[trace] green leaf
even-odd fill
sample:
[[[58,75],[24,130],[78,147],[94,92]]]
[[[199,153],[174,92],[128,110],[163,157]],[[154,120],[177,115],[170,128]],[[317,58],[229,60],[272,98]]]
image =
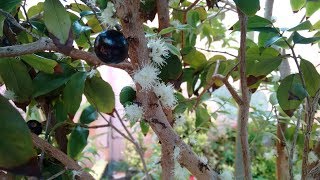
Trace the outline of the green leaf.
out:
[[[170,33],[175,30],[176,30],[176,28],[171,26],[166,28],[165,28],[161,30],[158,34],[159,35],[163,35],[169,33]]]
[[[313,27],[310,21],[308,20],[306,21],[305,21],[294,27],[288,30],[289,31],[293,31],[308,30],[312,30]]]
[[[316,22],[313,26],[313,30],[320,30],[320,20]]]
[[[307,38],[302,36],[297,32],[295,31],[293,34],[293,42],[296,44],[309,44],[314,43],[320,40],[320,37],[315,37]]]
[[[272,37],[272,38],[265,42],[264,47],[268,47],[274,44],[280,40],[284,38],[281,36],[275,35],[277,36]]]
[[[189,65],[197,70],[201,69],[202,68],[203,68],[207,61],[205,55],[199,51],[197,51],[194,47],[187,55],[183,56],[183,59],[185,63],[189,64]]]
[[[47,28],[49,32],[59,39],[61,44],[65,44],[69,36],[69,32],[71,27],[71,21],[69,15],[64,7],[60,2],[61,1],[53,0],[45,0],[44,5],[44,21]]]
[[[175,55],[179,57],[181,56],[179,49],[175,46],[169,43],[166,43],[166,45],[170,52]]]
[[[37,155],[32,142],[31,135],[29,129],[24,120],[20,114],[4,97],[0,95],[0,112],[1,116],[0,121],[1,124],[0,129],[0,138],[1,136],[0,145],[0,167],[7,169],[11,169],[25,164],[33,158],[36,158]]]
[[[66,121],[68,119],[68,115],[65,107],[64,106],[64,102],[60,99],[59,98],[56,102],[54,107],[55,111],[55,117],[58,123],[60,123]]]
[[[122,89],[119,96],[120,96],[120,103],[124,106],[128,104],[134,103],[133,102],[136,98],[136,91],[130,86],[126,86],[123,88]]]
[[[265,18],[255,15],[256,16],[248,17],[248,21],[247,26],[248,30],[255,28],[263,28],[267,27],[271,28],[272,26],[272,22],[269,20]],[[241,30],[240,29],[240,23],[239,21],[235,23],[230,30],[237,31]]]
[[[77,37],[81,35],[79,34],[85,33],[91,31],[91,27],[83,25],[78,21],[75,21],[73,24],[73,29],[76,36]]]
[[[306,0],[290,0],[291,7],[293,12],[297,12],[302,8],[303,8],[306,2]]]
[[[198,13],[199,14],[199,18],[202,22],[203,21],[207,19],[207,12],[204,7],[200,6],[202,7],[197,7],[190,11],[194,11]]]
[[[146,136],[150,128],[149,124],[145,121],[143,120],[144,121],[140,121],[140,126],[141,130],[144,135],[145,136]]]
[[[22,60],[27,63],[34,68],[40,71],[51,74],[54,73],[54,69],[57,65],[58,63],[55,61],[51,59],[50,59],[40,56],[33,54],[27,54],[29,55],[25,55],[21,56]]]
[[[305,89],[303,89],[302,84],[300,78],[298,74],[293,74],[286,77],[286,78],[282,80],[280,85],[278,88],[277,93],[277,97],[279,104],[282,109],[288,116],[292,117],[295,111],[303,101],[303,100],[307,95],[307,93]]]
[[[199,13],[195,11],[188,11],[187,14],[187,23],[193,27],[195,28],[197,27],[197,23],[201,21],[200,20]]]
[[[85,81],[87,76],[85,72],[76,72],[78,73],[73,74],[70,79],[66,84],[66,86],[63,91],[63,99],[66,110],[70,115],[74,115],[77,111],[80,105],[82,99],[82,95],[84,91],[84,87]]]
[[[0,74],[2,78],[5,83],[7,89],[14,92],[16,97],[15,101],[22,102],[29,100],[33,90],[32,80],[28,72],[27,68],[23,62],[17,59],[13,58],[0,58]]]
[[[315,12],[319,10],[320,6],[320,0],[307,0],[306,5],[306,18],[308,18],[312,16]]]
[[[301,71],[302,71],[304,80],[305,80],[306,88],[307,91],[310,96],[313,97],[315,96],[320,87],[320,76],[315,67],[312,63],[304,59],[301,59],[300,63]]]
[[[211,123],[211,118],[210,114],[209,114],[207,109],[201,106],[199,106],[196,110],[196,116],[195,127],[198,128],[209,128],[209,127]]]
[[[87,139],[89,134],[89,130],[85,128],[79,127],[81,126],[76,126],[71,133],[71,135],[70,135],[67,147],[67,152],[70,157],[74,159],[78,159],[81,153],[87,144]]]
[[[0,6],[2,10],[9,12],[14,8],[16,8],[17,5],[21,3],[21,0],[1,0],[0,2]]]
[[[106,113],[110,113],[113,112],[115,105],[115,97],[114,93],[110,84],[106,82],[102,79],[97,77],[92,77],[94,78],[88,79],[86,80],[85,84],[85,88],[84,92],[86,97],[90,104],[94,106],[98,111]]]
[[[30,18],[41,13],[42,12],[43,12],[44,3],[42,2],[41,2],[37,3],[37,4],[33,6],[28,9],[27,13],[29,17]]]
[[[251,16],[255,15],[258,10],[260,10],[260,1],[258,0],[233,0],[239,9],[244,13],[249,16]]]
[[[160,69],[160,73],[159,77],[162,81],[167,82],[168,82],[171,80],[176,80],[181,76],[182,72],[182,64],[180,59],[176,55],[170,54],[170,55],[166,60],[167,63],[163,66]]]
[[[58,88],[66,83],[71,77],[75,72],[75,71],[70,65],[64,64],[59,64],[58,66],[60,67],[62,72],[59,74],[48,74],[41,72],[34,78],[33,82],[34,88],[33,97],[37,97],[48,93]]]
[[[87,107],[82,111],[80,118],[80,122],[84,124],[88,124],[94,121],[98,118],[98,113],[95,108],[91,105]]]

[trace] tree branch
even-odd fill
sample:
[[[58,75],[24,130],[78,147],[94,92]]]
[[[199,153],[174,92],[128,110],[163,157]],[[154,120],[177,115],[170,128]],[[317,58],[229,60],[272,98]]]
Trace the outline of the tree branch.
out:
[[[159,101],[153,92],[149,91],[142,91],[137,84],[137,101],[142,104],[145,114],[145,119],[149,122],[150,126],[154,131],[161,142],[162,156],[161,162],[162,170],[162,176],[166,179],[173,179],[174,165],[173,152],[175,145],[180,147],[181,151],[180,156],[180,164],[187,168],[189,171],[199,179],[217,179],[219,175],[207,165],[201,166],[201,161],[181,139],[174,131],[168,121]],[[140,0],[125,0],[123,1],[114,1],[117,11],[117,15],[121,21],[124,35],[129,38],[129,51],[130,57],[135,69],[144,64],[148,64],[150,62],[149,53],[146,43],[147,42],[144,33],[143,22],[139,14],[139,8]],[[155,104],[155,106],[150,106],[150,104]]]
[[[251,175],[250,164],[250,155],[248,139],[248,128],[249,108],[250,98],[249,91],[247,83],[246,70],[246,44],[247,22],[247,17],[242,11],[238,9],[238,13],[240,24],[240,31],[241,35],[240,44],[239,56],[240,82],[241,97],[243,104],[239,105],[238,116],[238,129],[236,141],[236,178],[242,178],[250,180],[252,179]]]
[[[34,42],[26,44],[20,45],[8,46],[4,47],[0,47],[0,58],[3,57],[14,57],[22,55],[35,53],[37,52],[50,51],[54,51],[59,52],[59,50],[55,45],[51,39],[43,37],[38,40]],[[101,61],[99,59],[95,54],[73,48],[68,56],[69,56],[74,59],[81,59],[85,60],[88,64],[95,65],[101,65],[105,64]],[[108,66],[125,70],[129,72],[132,71],[132,66],[128,63],[122,63],[118,64],[108,64]]]
[[[158,19],[159,26],[158,29],[159,33],[162,29],[164,29],[170,26],[169,8],[168,4],[168,0],[158,0],[156,1],[157,5]],[[170,33],[163,35],[166,37],[170,37],[171,35],[171,33]]]
[[[73,160],[61,151],[56,148],[44,140],[40,138],[36,135],[32,133],[32,140],[35,146],[36,147],[42,150],[49,155],[53,157],[59,161],[64,165],[66,169],[79,171],[80,172],[79,177],[80,175],[80,179],[93,180],[94,178],[87,172],[83,171],[83,168],[77,164],[77,162]]]

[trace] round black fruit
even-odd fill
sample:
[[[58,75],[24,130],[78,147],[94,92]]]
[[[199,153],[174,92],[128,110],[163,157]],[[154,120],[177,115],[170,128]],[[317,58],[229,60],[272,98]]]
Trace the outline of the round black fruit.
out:
[[[41,134],[42,132],[42,124],[36,120],[30,120],[27,122],[28,128],[29,126],[30,131],[37,135]]]
[[[125,60],[128,56],[128,42],[122,33],[118,31],[114,30],[108,30],[101,33],[96,37],[94,45],[94,49],[97,56],[102,61],[108,64],[116,64],[121,62]]]

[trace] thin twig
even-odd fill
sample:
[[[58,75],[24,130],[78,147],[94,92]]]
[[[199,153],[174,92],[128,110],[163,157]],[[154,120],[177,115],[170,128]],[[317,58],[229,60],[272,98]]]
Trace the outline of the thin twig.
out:
[[[195,48],[198,49],[209,52],[217,53],[221,53],[229,55],[233,57],[237,58],[237,56],[228,52],[224,51],[220,51],[207,49],[202,48],[198,47]]]
[[[46,180],[52,180],[58,177],[67,171],[65,170],[63,170],[53,175]]]
[[[35,147],[39,148],[40,149],[50,156],[61,162],[65,167],[65,169],[71,170],[75,170],[81,172],[79,175],[81,179],[89,180],[93,180],[94,178],[87,172],[83,171],[83,168],[77,164],[77,162],[72,159],[60,150],[53,146],[51,144],[32,133],[31,133],[33,144],[34,142]]]
[[[134,143],[133,143],[135,146],[136,150],[139,154],[140,158],[142,162],[146,177],[147,180],[151,180],[151,178],[148,172],[148,171],[145,160],[142,148],[141,147],[139,144],[134,138],[131,133],[128,129],[124,123],[122,117],[121,119],[120,115],[116,109],[115,112],[115,113],[121,124],[127,133],[130,138],[131,138]]]
[[[38,35],[34,34],[26,29],[26,28],[20,25],[11,14],[7,12],[0,8],[0,14],[1,14],[7,18],[7,20],[9,20],[13,25],[22,30],[26,32],[32,36],[34,38],[39,39],[40,37]]]

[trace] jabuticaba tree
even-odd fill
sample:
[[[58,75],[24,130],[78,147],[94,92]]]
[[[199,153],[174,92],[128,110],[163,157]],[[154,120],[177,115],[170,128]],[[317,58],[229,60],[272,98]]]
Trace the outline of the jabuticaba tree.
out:
[[[309,154],[319,154],[313,146],[314,133],[317,128],[313,123],[319,97],[320,76],[313,64],[299,56],[295,51],[295,44],[314,44],[319,42],[319,23],[312,24],[307,20],[290,29],[278,28],[269,20],[256,15],[260,8],[260,0],[208,0],[204,1],[154,0],[83,0],[79,2],[68,2],[53,0],[46,0],[27,8],[25,1],[18,0],[0,1],[0,84],[5,86],[6,90],[0,97],[1,129],[0,168],[12,174],[50,178],[58,173],[65,178],[95,179],[79,163],[87,152],[89,129],[111,127],[133,145],[141,161],[141,171],[146,179],[157,179],[156,173],[152,173],[148,163],[144,158],[145,146],[132,135],[124,120],[128,120],[131,126],[139,126],[143,135],[153,132],[158,138],[158,145],[161,149],[161,179],[172,179],[180,177],[181,170],[187,171],[198,179],[224,179],[233,175],[229,172],[218,174],[226,169],[212,157],[207,157],[205,147],[191,145],[190,138],[193,134],[208,136],[218,115],[226,112],[211,112],[206,102],[213,97],[212,93],[224,86],[232,96],[232,104],[238,108],[238,120],[234,147],[235,151],[234,159],[228,166],[234,165],[234,178],[239,179],[251,179],[257,175],[256,165],[259,163],[250,147],[250,128],[249,117],[255,119],[255,114],[249,111],[251,95],[262,87],[273,88],[274,99],[269,101],[277,111],[268,113],[293,118],[299,117],[299,106],[307,102],[304,113],[305,123],[302,131],[299,119],[294,126],[287,121],[288,129],[295,128],[293,138],[287,137],[291,132],[284,132],[285,137],[302,150],[302,166],[298,168],[293,163],[289,163],[288,173],[293,180],[293,170],[300,171],[303,180],[309,176],[318,177],[319,173],[314,171],[320,166],[314,160],[311,164],[307,161]],[[132,77],[134,86],[124,86],[119,96],[115,95],[112,85],[103,80],[97,68],[104,65],[121,69]],[[284,58],[293,58],[299,72],[279,81],[270,81]],[[320,7],[320,3],[312,1],[291,0],[291,5],[294,12],[306,8],[306,17],[310,17]],[[231,27],[225,27],[226,13],[233,13],[240,19]],[[104,114],[119,118],[123,131],[114,126]],[[258,41],[247,39],[246,34],[250,31],[256,31],[259,35]],[[100,116],[106,120],[106,124],[97,126],[90,125]],[[305,29],[316,33],[311,37],[304,37],[298,32]],[[118,113],[119,107],[114,107],[119,98],[125,112],[123,117]],[[231,80],[241,82],[238,89],[231,85]],[[87,107],[80,106],[84,94],[87,100]],[[304,134],[304,143],[298,143],[298,134]],[[230,48],[238,47],[238,54],[229,53]],[[176,130],[184,124],[188,124],[184,132]],[[279,53],[279,48],[288,50],[289,55]],[[26,112],[24,119],[18,111],[17,107]],[[199,39],[205,42],[205,47],[199,47]],[[269,127],[262,130],[269,133],[275,133]],[[157,26],[149,26],[149,21],[158,22]],[[234,46],[233,39],[239,39],[239,45]],[[78,111],[82,111],[79,119],[75,116]],[[183,118],[186,113],[190,116],[187,121]],[[226,51],[216,51],[216,46]],[[271,117],[277,122],[276,116]]]

